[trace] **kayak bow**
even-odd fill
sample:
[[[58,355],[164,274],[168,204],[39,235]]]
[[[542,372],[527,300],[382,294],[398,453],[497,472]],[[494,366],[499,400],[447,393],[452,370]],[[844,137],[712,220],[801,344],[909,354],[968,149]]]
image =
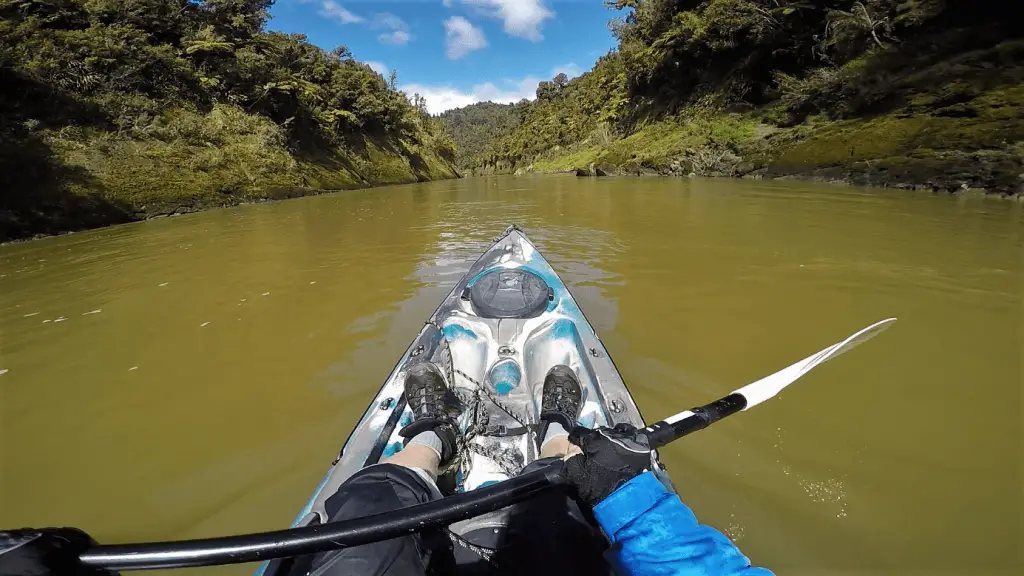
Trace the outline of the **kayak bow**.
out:
[[[458,462],[436,482],[444,495],[452,498],[501,485],[500,495],[520,494],[551,483],[552,472],[521,485],[523,468],[539,458],[537,435],[544,377],[554,365],[568,365],[577,375],[584,391],[579,423],[587,427],[610,426],[625,422],[641,428],[644,421],[612,359],[563,281],[519,227],[512,225],[497,238],[442,301],[397,364],[344,445],[338,458],[296,520],[295,528],[327,523],[326,502],[351,475],[395,453],[404,445],[398,432],[414,418],[403,396],[405,374],[410,366],[427,359],[440,367],[463,404],[459,425],[466,441]],[[496,546],[509,522],[508,509],[482,510],[448,527],[455,536],[484,547]],[[304,573],[303,562],[282,561],[265,564],[262,576],[284,576]]]

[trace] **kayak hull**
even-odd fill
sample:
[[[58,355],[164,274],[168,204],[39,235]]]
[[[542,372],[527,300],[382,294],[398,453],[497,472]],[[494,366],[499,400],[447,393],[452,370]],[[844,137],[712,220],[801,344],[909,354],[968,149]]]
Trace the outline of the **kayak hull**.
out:
[[[585,427],[608,426],[626,422],[641,428],[644,424],[640,413],[604,345],[563,282],[521,229],[512,226],[478,259],[439,306],[400,359],[350,435],[327,474],[297,518],[294,527],[327,522],[325,502],[353,474],[401,450],[404,442],[397,432],[414,419],[404,397],[404,380],[409,366],[429,360],[441,368],[462,404],[459,425],[467,441],[460,457],[438,480],[439,489],[447,494],[471,490],[506,480],[539,457],[538,425],[544,376],[554,365],[567,365],[575,371],[584,390],[584,403],[577,423]],[[482,528],[503,526],[508,512],[500,510],[450,526],[455,534],[469,534]]]

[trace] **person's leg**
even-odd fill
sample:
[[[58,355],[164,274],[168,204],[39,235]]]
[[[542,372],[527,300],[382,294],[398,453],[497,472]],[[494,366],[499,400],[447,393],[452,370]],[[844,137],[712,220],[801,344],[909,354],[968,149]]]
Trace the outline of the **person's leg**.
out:
[[[443,570],[452,565],[450,547],[451,543],[442,532],[435,530],[320,554],[314,557],[309,576],[422,576],[438,569]],[[428,475],[430,469],[396,463],[393,456],[385,462],[362,469],[346,481],[324,504],[330,522],[337,522],[379,514],[431,501],[442,496]],[[431,450],[422,446],[411,445],[394,456],[410,451],[403,460],[412,460],[414,464],[429,464]]]
[[[378,514],[431,501],[442,496],[435,483],[440,465],[455,457],[457,443],[456,430],[442,408],[447,385],[437,368],[430,363],[410,368],[405,384],[407,402],[415,417],[414,422],[399,432],[409,441],[403,449],[375,465],[364,468],[345,481],[335,494],[326,500],[325,507],[330,523]],[[448,573],[454,568],[450,539],[440,530],[432,530],[381,542],[372,543],[314,556],[309,576],[418,576],[433,572]]]
[[[513,506],[510,514],[505,546],[493,558],[500,574],[529,574],[533,576],[558,576],[611,574],[611,570],[602,555],[608,544],[588,511],[584,511],[573,499],[558,491],[549,491]],[[578,448],[568,442],[568,430],[576,424],[582,402],[582,389],[574,372],[568,366],[555,366],[545,378],[541,415],[543,435],[540,447],[540,458],[526,466],[521,473],[527,473],[549,464],[554,459],[577,453]]]
[[[577,446],[570,443],[568,438],[569,434],[560,424],[555,423],[551,423],[547,428],[544,438],[541,443],[540,458],[560,457],[566,459],[578,454],[582,453],[581,449]]]
[[[438,451],[426,442],[438,442],[435,432],[425,432],[418,435],[403,449],[395,454],[381,461],[381,464],[392,464],[424,472],[432,482],[436,481],[441,457]]]

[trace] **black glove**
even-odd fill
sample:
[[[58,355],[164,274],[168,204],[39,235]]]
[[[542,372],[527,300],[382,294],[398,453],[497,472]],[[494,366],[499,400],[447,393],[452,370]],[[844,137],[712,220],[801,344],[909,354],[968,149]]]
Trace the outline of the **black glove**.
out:
[[[566,477],[575,488],[580,499],[592,506],[597,504],[630,479],[652,468],[652,452],[646,436],[638,433],[637,427],[623,423],[611,428],[590,429],[575,427],[570,434],[569,441],[582,449],[583,454],[570,457],[565,464]]]
[[[47,528],[0,531],[0,576],[108,576],[114,573],[83,566],[79,563],[78,556],[96,542],[83,531],[73,528]]]

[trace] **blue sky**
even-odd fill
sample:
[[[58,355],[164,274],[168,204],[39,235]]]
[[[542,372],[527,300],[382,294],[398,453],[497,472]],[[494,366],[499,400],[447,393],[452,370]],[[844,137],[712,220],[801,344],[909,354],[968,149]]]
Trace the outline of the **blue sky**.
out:
[[[505,103],[533,97],[538,82],[563,71],[573,77],[591,68],[595,60],[616,45],[606,23],[618,13],[607,9],[600,0],[276,0],[269,29],[306,35],[310,41],[328,50],[345,44],[357,59],[369,63],[381,73],[397,69],[400,88],[410,94],[417,92],[426,97],[431,113],[488,100]]]

